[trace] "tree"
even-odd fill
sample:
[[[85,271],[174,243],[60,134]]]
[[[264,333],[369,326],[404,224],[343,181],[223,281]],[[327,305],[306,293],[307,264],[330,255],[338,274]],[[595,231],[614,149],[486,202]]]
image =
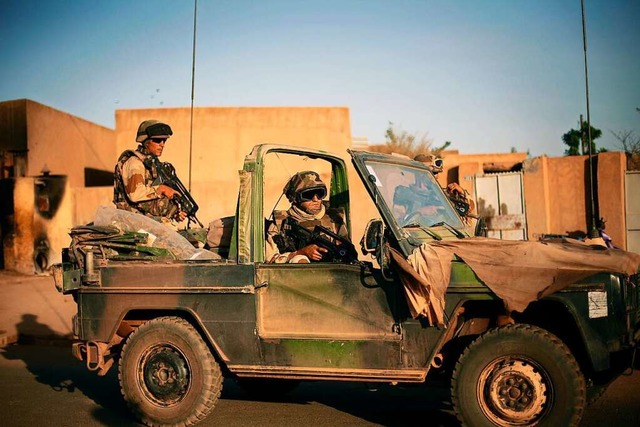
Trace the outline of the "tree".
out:
[[[563,135],[562,138],[563,143],[569,147],[565,151],[565,155],[571,156],[574,155],[589,154],[588,145],[588,135],[589,125],[585,122],[581,120],[581,130],[572,129]],[[591,126],[591,152],[593,153],[607,151],[604,149],[596,150],[595,140],[602,136],[602,131]]]
[[[618,148],[621,148],[627,155],[627,166],[629,170],[640,170],[640,136],[634,133],[634,131],[625,130],[623,131],[610,131],[619,142]],[[636,108],[636,111],[640,113],[640,108]]]
[[[371,151],[386,153],[388,154],[393,153],[403,154],[413,159],[418,154],[432,154],[437,156],[451,144],[450,140],[446,142],[440,147],[432,148],[432,140],[425,134],[419,138],[415,135],[403,130],[396,130],[393,123],[389,121],[389,125],[385,133],[385,143],[381,145],[374,145],[370,147]]]
[[[634,131],[610,131],[619,142],[619,147],[626,153],[631,155],[635,155],[640,154],[640,136],[634,134]]]

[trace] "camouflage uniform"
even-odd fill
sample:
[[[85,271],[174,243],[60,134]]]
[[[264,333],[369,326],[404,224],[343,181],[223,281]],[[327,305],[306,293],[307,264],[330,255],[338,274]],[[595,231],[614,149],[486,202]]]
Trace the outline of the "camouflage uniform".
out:
[[[320,225],[342,237],[348,239],[348,232],[344,220],[344,212],[340,209],[325,208],[324,203],[317,214],[311,214],[303,211],[299,206],[300,200],[299,196],[304,190],[324,189],[326,194],[326,186],[320,179],[317,173],[310,171],[296,173],[289,181],[283,190],[292,205],[286,212],[279,212],[274,215],[274,221],[270,223],[267,229],[267,239],[266,261],[272,263],[292,263],[310,261],[306,256],[298,255],[289,260],[290,253],[299,250],[303,246],[290,244],[291,240],[286,236],[292,222],[297,222],[295,223],[312,232],[316,225]]]
[[[114,176],[114,195],[113,202],[117,208],[146,215],[162,222],[170,223],[172,218],[178,211],[175,203],[158,193],[158,185],[152,185],[157,177],[157,170],[150,160],[153,155],[145,148],[144,140],[152,136],[167,137],[171,135],[171,129],[167,127],[162,130],[167,135],[145,135],[144,130],[149,126],[162,123],[154,120],[142,122],[139,128],[136,141],[140,143],[135,151],[127,150],[121,154],[115,167]]]

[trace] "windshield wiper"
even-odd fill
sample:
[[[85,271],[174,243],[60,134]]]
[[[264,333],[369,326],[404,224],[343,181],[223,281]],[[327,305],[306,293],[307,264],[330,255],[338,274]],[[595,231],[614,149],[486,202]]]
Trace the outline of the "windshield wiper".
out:
[[[439,241],[443,239],[442,238],[439,234],[434,231],[428,229],[423,226],[419,223],[415,222],[413,222],[402,226],[402,229],[409,228],[417,228],[423,231],[433,238],[434,239]]]
[[[432,227],[443,226],[453,233],[457,237],[461,239],[466,237],[465,234],[455,228],[446,222],[445,221],[441,221],[429,226]]]

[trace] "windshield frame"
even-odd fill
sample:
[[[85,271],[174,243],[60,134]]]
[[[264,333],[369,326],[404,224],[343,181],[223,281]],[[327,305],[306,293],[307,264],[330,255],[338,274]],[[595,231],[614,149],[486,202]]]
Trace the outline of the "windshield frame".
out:
[[[459,226],[451,226],[458,231],[453,233],[446,225],[435,227],[431,230],[423,228],[401,228],[376,183],[380,179],[371,173],[365,164],[384,164],[390,167],[401,168],[419,169],[423,174],[430,174],[433,180],[429,179],[437,188],[439,192],[444,194],[444,190],[438,184],[430,170],[425,164],[415,161],[404,155],[388,154],[363,150],[348,149],[347,151],[351,156],[352,163],[358,175],[376,206],[385,225],[387,232],[391,234],[397,243],[397,248],[405,257],[410,255],[416,247],[431,240],[446,239],[456,239],[470,237],[466,225],[460,226],[461,222],[455,221]],[[448,209],[454,210],[453,204],[448,200]]]

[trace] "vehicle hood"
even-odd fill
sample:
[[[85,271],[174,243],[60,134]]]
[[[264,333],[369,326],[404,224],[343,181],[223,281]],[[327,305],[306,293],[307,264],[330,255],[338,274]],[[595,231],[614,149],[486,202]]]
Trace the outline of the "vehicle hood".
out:
[[[640,267],[640,254],[592,245],[573,239],[558,239],[554,241],[514,241],[477,237],[453,241],[438,241],[420,246],[406,260],[398,251],[392,251],[393,259],[399,267],[400,273],[414,317],[422,315],[435,324],[442,324],[444,320],[444,295],[449,282],[452,261],[455,255],[463,260],[486,285],[493,292],[504,301],[507,312],[515,311],[522,312],[531,302],[554,293],[587,277],[603,272],[630,275],[636,274]]]

